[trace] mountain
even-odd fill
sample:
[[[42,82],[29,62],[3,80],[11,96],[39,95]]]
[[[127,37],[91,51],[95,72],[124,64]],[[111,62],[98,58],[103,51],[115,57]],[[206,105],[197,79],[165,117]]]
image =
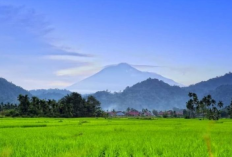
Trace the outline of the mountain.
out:
[[[232,98],[232,85],[223,85],[216,88],[216,89],[208,93],[211,94],[214,99],[218,101],[222,101],[224,104],[224,106],[226,106],[230,105]]]
[[[183,89],[177,86],[171,86],[168,84],[164,82],[157,79],[152,79],[150,78],[146,80],[136,84],[131,87],[127,87],[123,92],[119,93],[110,93],[106,91],[97,92],[92,96],[95,96],[101,103],[102,108],[106,110],[110,110],[114,109],[121,110],[126,110],[127,107],[133,108],[141,110],[143,108],[161,110],[166,110],[174,108],[172,107],[181,108],[185,108],[186,103],[188,99],[187,95],[188,93]]]
[[[31,94],[26,90],[25,90],[22,88],[13,84],[13,83],[8,82],[6,79],[2,78],[0,78],[0,104],[1,102],[5,103],[9,103],[7,102],[15,104],[19,103],[17,99],[20,94],[24,95],[28,95],[31,96]]]
[[[151,109],[164,110],[171,109],[175,107],[180,108],[186,108],[186,103],[188,99],[188,93],[191,92],[197,93],[198,97],[201,99],[202,97],[210,94],[216,101],[223,101],[225,106],[229,105],[232,99],[232,74],[228,73],[223,76],[212,78],[207,81],[203,81],[194,85],[187,87],[183,87],[181,88],[177,86],[171,86],[164,82],[156,79],[148,79],[125,89],[123,92],[116,93],[112,93],[105,91],[96,92],[94,95],[102,104],[102,108],[108,110],[116,109],[120,110],[124,110],[128,107],[138,109],[146,108]]]
[[[109,66],[105,68],[99,72],[90,77],[83,80],[67,88],[68,90],[73,91],[77,91],[81,93],[93,93],[93,92],[106,90],[113,91],[119,91],[124,89],[128,86],[131,86],[137,83],[145,80],[149,78],[155,78],[169,84],[170,85],[175,85],[179,86],[181,85],[172,80],[164,77],[155,73],[145,72],[140,71],[125,63],[121,63],[121,64]]]
[[[64,97],[65,96],[71,93],[71,92],[67,90],[55,89],[50,89],[46,90],[44,89],[40,89],[38,90],[33,90],[29,91],[32,95],[37,97],[41,99],[47,99],[45,100],[51,99],[51,100],[53,99],[57,101]]]
[[[194,85],[192,85],[188,87],[186,87],[182,88],[189,92],[193,92],[200,96],[201,97],[203,96],[211,93],[215,91],[213,90],[218,90],[221,88],[217,89],[217,88],[224,85],[232,85],[232,73],[228,73],[223,76],[213,78],[206,81],[203,81]]]

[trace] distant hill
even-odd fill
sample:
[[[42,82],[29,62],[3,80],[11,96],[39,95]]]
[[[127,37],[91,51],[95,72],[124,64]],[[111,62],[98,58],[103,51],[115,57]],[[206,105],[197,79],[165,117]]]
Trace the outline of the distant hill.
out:
[[[214,99],[218,101],[220,100],[224,102],[225,106],[230,104],[232,97],[232,74],[228,73],[223,76],[212,78],[207,81],[203,81],[194,85],[188,87],[184,87],[172,86],[164,82],[157,79],[145,79],[145,81],[141,81],[137,82],[129,87],[124,88],[123,92],[110,92],[106,90],[99,91],[93,94],[101,103],[102,108],[106,110],[116,109],[119,110],[124,110],[128,107],[139,109],[145,108],[149,109],[166,110],[174,108],[186,108],[186,102],[188,99],[188,92],[192,92],[196,93],[200,98],[206,95],[211,94]],[[0,102],[9,103],[18,103],[17,98],[19,94],[27,95],[32,96],[36,96],[42,99],[53,99],[58,100],[65,96],[71,92],[67,90],[53,89],[45,90],[31,90],[30,93],[22,88],[15,85],[0,77]],[[106,72],[103,71],[99,73],[107,74],[110,81],[108,83],[114,80],[115,90],[118,85],[120,88],[124,87],[120,84],[123,83],[124,75],[127,83],[129,76],[125,73],[134,74],[138,72],[140,76],[140,72],[130,66],[126,64],[120,64],[120,65],[109,67],[113,72],[118,71],[113,69],[121,67],[122,68],[118,73],[117,79],[110,75],[110,70],[106,68]],[[107,85],[107,81],[101,83],[104,84],[99,83],[98,86],[104,85],[103,86]],[[89,89],[94,89],[90,83],[89,85]],[[104,76],[99,74],[99,81],[102,80],[100,76]],[[135,81],[131,77],[131,82]],[[90,94],[87,94],[83,97],[86,97]],[[86,90],[88,87],[86,84]],[[94,76],[94,80],[96,80]]]
[[[181,108],[185,108],[185,104],[188,98],[187,96],[187,92],[183,89],[177,86],[172,86],[157,79],[148,79],[146,80],[136,84],[131,87],[127,87],[123,92],[119,93],[110,93],[106,91],[103,91],[95,93],[94,95],[102,104],[102,108],[108,110],[116,109],[120,110],[124,110],[128,107],[139,109],[145,108],[150,109],[164,110],[171,109],[174,107]]]
[[[220,100],[221,101],[225,104],[223,105],[226,106],[230,105],[232,98],[232,85],[223,85],[216,88],[216,89],[210,92],[207,93],[210,94],[211,94],[214,99],[218,101]]]
[[[83,94],[89,93],[93,93],[97,91],[107,90],[112,91],[119,91],[124,89],[128,86],[131,86],[137,83],[145,80],[149,78],[155,78],[164,82],[170,85],[174,85],[181,86],[180,84],[170,79],[164,77],[155,73],[145,72],[140,71],[134,68],[128,64],[126,63],[121,63],[121,64],[109,66],[105,68],[99,72],[90,77],[83,80],[67,88],[67,89],[71,91],[75,91],[79,92]]]
[[[188,93],[191,92],[197,93],[199,99],[206,95],[210,94],[216,101],[223,101],[225,106],[229,105],[232,99],[232,74],[229,73],[222,76],[210,79],[207,81],[203,81],[194,85],[187,87],[182,87],[182,88],[175,86],[171,86],[163,82],[156,79],[148,79],[136,84],[131,87],[127,87],[123,92],[119,93],[112,93],[105,91],[98,92],[93,95],[101,102],[104,109],[116,109],[125,110],[128,106],[136,109],[140,109],[144,108],[161,110],[172,109],[173,107],[182,108],[186,108],[186,103],[188,99]]]
[[[0,78],[0,104],[1,102],[5,103],[9,103],[7,102],[15,104],[19,103],[17,99],[20,94],[25,95],[31,96],[31,94],[26,90],[9,82],[5,79],[4,78]]]
[[[213,78],[206,81],[203,81],[194,85],[192,85],[188,87],[186,87],[182,88],[189,92],[194,92],[196,93],[201,97],[207,94],[211,93],[215,90],[220,90],[220,88],[218,89],[217,88],[224,85],[232,85],[232,73],[228,73],[223,76]]]
[[[51,100],[53,99],[57,101],[64,97],[65,96],[71,93],[71,92],[67,90],[55,89],[47,89],[49,90],[44,89],[40,89],[38,90],[31,90],[29,91],[32,95],[37,97],[41,99],[48,99],[46,100],[51,99]]]

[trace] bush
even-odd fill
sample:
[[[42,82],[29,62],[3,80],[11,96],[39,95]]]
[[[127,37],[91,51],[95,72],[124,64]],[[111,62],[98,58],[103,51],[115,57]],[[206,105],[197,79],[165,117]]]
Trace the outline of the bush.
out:
[[[163,114],[163,118],[168,118],[168,115],[167,114]]]

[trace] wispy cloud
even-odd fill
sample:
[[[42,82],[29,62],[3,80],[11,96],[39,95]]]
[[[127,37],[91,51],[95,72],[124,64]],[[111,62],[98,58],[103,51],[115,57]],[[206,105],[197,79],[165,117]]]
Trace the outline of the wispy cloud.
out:
[[[87,65],[71,68],[59,70],[54,73],[58,76],[76,76],[85,77],[93,74],[94,73],[95,73],[101,69],[101,67],[97,64],[91,64]]]
[[[141,70],[145,70],[153,72],[154,71],[156,70],[154,69],[160,68],[158,69],[163,68],[165,70],[167,70],[183,74],[184,75],[189,72],[194,72],[195,70],[194,68],[190,67],[181,67],[171,66],[167,66],[151,65],[132,65],[132,66]]]
[[[96,64],[96,58],[94,55],[81,52],[81,49],[75,48],[75,45],[70,45],[55,35],[59,33],[53,33],[53,31],[56,31],[45,15],[38,13],[33,9],[29,9],[23,6],[18,7],[9,5],[0,5],[0,32],[1,34],[0,41],[6,41],[7,38],[7,43],[1,42],[0,44],[2,52],[0,52],[2,56],[10,56],[10,60],[16,60],[15,64],[22,64],[18,61],[23,58],[24,60],[23,66],[24,64],[28,67],[26,70],[30,71],[31,74],[32,68],[37,68],[36,65],[32,66],[30,62],[31,59],[25,60],[28,56],[32,56],[36,61],[36,58],[42,58],[43,62],[43,66],[54,67],[50,73],[53,77],[60,76],[71,76],[82,75],[84,76],[91,73],[95,68]],[[67,69],[68,65],[74,68]],[[9,45],[15,45],[12,49]],[[55,40],[58,38],[60,40]],[[53,60],[52,62],[49,60]]]
[[[51,44],[51,46],[55,51],[51,54],[54,55],[62,56],[63,55],[67,56],[71,56],[86,57],[94,57],[94,55],[82,53],[78,52],[81,50],[75,50],[75,49],[68,46],[63,46],[65,45],[60,46],[54,45],[56,44]]]
[[[188,73],[192,73],[196,72],[196,68],[185,66],[187,67],[166,67],[168,68],[172,71],[174,71],[178,73],[182,73],[180,74],[184,75]]]
[[[56,30],[55,29],[45,15],[37,12],[33,9],[29,9],[24,6],[20,6],[18,7],[10,5],[1,5],[0,3],[0,21],[1,25],[4,25],[12,30],[17,30],[17,32],[21,37],[25,36],[26,32],[31,35],[36,36],[37,39],[38,37],[41,43],[42,41],[44,48],[45,46],[47,50],[49,50],[46,55],[42,51],[41,54],[45,55],[69,56],[88,57],[94,57],[93,55],[89,54],[81,53],[80,50],[77,50],[71,46],[63,43],[62,42],[58,44],[56,41],[56,38],[52,32]],[[9,35],[4,37],[5,40],[5,38],[9,40],[11,35],[9,31],[8,33]],[[37,40],[30,36],[31,40],[33,41]],[[13,35],[14,37],[16,33],[14,33]]]
[[[1,24],[9,24],[13,27],[19,28],[19,27],[31,32],[32,33],[41,36],[41,35],[45,35],[49,33],[54,30],[54,26],[53,28],[50,23],[45,17],[43,14],[39,14],[33,9],[29,9],[23,6],[16,7],[11,5],[0,5],[0,20]]]

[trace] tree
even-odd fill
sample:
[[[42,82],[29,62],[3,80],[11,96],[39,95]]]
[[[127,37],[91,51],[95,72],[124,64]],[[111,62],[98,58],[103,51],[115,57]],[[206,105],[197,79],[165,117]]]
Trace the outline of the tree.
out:
[[[200,113],[202,114],[203,120],[205,117],[207,112],[207,108],[208,100],[206,96],[204,97],[203,97],[201,101],[199,103],[200,109]]]
[[[100,103],[97,99],[94,98],[96,97],[90,96],[87,98],[86,105],[88,113],[88,114],[90,117],[95,116],[100,116],[101,112]]]
[[[39,100],[38,98],[33,96],[31,99],[30,104],[29,113],[33,115],[36,115],[37,116],[41,114],[41,110]]]
[[[214,120],[218,120],[220,116],[220,111],[219,109],[223,107],[223,105],[222,101],[219,101],[217,104],[216,101],[210,96],[212,95],[208,95],[204,100],[206,104],[207,108],[207,117],[210,119]]]
[[[166,110],[163,114],[163,118],[168,118],[168,114]]]
[[[188,111],[185,109],[184,108],[183,113],[184,118],[189,119],[190,118],[190,114],[189,111]]]
[[[158,116],[158,111],[156,110],[152,110],[153,115]]]
[[[211,95],[206,95],[208,96],[203,97],[203,99],[199,101],[197,95],[194,93],[189,93],[190,100],[186,103],[187,110],[188,108],[193,115],[194,111],[195,111],[199,114],[202,114],[203,118],[204,118],[206,112],[207,114],[208,119],[218,120],[220,116],[220,111],[219,109],[223,107],[223,102],[221,101],[220,100],[217,104],[216,102],[212,97]],[[190,116],[193,117],[192,115]]]
[[[18,97],[19,103],[20,101],[19,106],[13,105],[15,104],[9,104],[11,103],[5,104],[1,103],[0,108],[1,113],[4,109],[14,109],[14,113],[12,110],[12,114],[16,115],[27,116],[35,116],[56,117],[86,117],[103,116],[106,114],[101,110],[100,103],[95,97],[91,96],[89,96],[86,101],[80,94],[74,92],[64,97],[58,102],[54,100],[42,100],[36,97],[32,97],[31,99],[26,95],[19,95]]]
[[[190,99],[186,104],[187,109],[191,112],[188,112],[191,114],[188,116],[193,117],[194,117],[195,105],[197,102],[195,101],[198,101],[197,96],[195,93],[190,93],[187,95],[191,98]]]
[[[19,111],[21,115],[26,115],[27,116],[29,112],[28,113],[29,109],[30,103],[28,95],[22,96],[24,95],[19,95],[18,97],[19,103],[20,101],[19,106]]]

